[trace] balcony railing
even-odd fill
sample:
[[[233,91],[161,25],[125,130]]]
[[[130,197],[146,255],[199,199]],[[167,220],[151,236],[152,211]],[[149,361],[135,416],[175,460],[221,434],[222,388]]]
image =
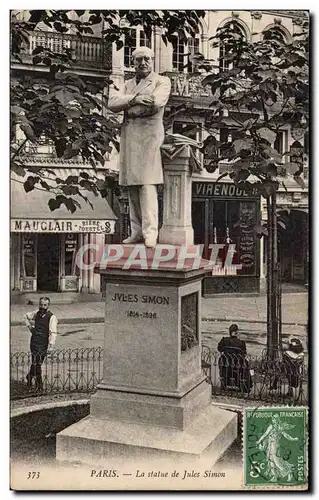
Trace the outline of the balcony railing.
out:
[[[66,34],[61,34],[53,32],[34,31],[30,36],[30,42],[29,47],[25,47],[25,51],[22,57],[23,62],[31,62],[32,58],[32,53],[35,48],[39,46],[47,48],[56,53],[62,53],[66,49],[71,49],[72,60],[75,67],[87,68],[108,71],[112,70],[112,47],[110,43],[105,42],[102,38],[89,36],[84,36],[80,37],[76,35]]]
[[[206,75],[201,75],[190,73],[166,72],[164,74],[170,78],[172,86],[171,95],[174,96],[192,98],[194,99],[199,98],[211,98],[212,96],[209,87],[203,87],[202,82]]]
[[[53,141],[46,138],[43,138],[34,143],[27,141],[21,154],[25,156],[25,161],[35,162],[33,161],[39,162],[39,164],[47,163],[55,163],[57,162],[63,164],[73,163],[84,164],[90,164],[89,160],[84,160],[80,154],[73,157],[69,161],[62,158],[57,157],[55,147]],[[111,156],[109,153],[105,153],[104,158],[106,162],[110,161]],[[23,141],[15,141],[16,147],[19,147]]]

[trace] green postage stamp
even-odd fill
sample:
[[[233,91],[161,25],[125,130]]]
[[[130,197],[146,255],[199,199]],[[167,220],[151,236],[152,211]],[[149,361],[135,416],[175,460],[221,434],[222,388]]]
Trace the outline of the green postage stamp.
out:
[[[303,407],[264,407],[253,409],[245,409],[244,414],[244,484],[249,487],[272,486],[305,486],[307,482],[307,474],[308,466],[307,459],[308,437],[308,419],[307,409]]]

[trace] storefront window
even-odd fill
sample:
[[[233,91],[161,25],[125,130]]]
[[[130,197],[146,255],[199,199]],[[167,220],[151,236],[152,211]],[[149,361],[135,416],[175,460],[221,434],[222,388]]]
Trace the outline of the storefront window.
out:
[[[23,263],[22,261],[23,277],[35,277],[36,257],[36,234],[31,234],[29,235],[27,234],[23,236],[23,248],[22,257]]]
[[[256,274],[256,239],[254,229],[256,223],[257,211],[257,206],[255,202],[251,201],[243,202],[236,200],[211,201],[209,240],[209,244],[221,244],[225,246],[219,251],[217,264],[224,266],[229,245],[235,245],[235,253],[232,260],[232,265],[241,265],[242,269],[238,270],[238,275],[252,275]]]
[[[210,238],[212,243],[229,243],[238,238],[239,234],[239,206],[238,202],[234,201],[214,201],[212,205],[212,216],[211,233]]]
[[[78,247],[78,234],[69,233],[65,235],[65,276],[74,276],[78,274],[78,269],[75,262],[76,258],[76,254]]]

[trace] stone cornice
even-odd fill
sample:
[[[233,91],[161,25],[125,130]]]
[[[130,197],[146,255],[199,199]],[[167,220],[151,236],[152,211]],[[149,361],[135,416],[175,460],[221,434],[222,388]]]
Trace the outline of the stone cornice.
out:
[[[306,11],[302,10],[262,10],[261,12],[264,14],[275,15],[282,16],[280,17],[298,18],[302,18],[306,19],[307,17]]]

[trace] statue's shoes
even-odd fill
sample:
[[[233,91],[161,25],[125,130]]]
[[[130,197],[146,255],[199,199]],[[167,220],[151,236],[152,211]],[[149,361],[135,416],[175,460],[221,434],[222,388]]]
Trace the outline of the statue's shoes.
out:
[[[141,243],[143,240],[142,236],[131,236],[123,240],[123,244],[130,244],[137,243]]]
[[[157,241],[157,237],[153,236],[150,236],[146,238],[144,243],[147,248],[154,248],[156,245]]]

